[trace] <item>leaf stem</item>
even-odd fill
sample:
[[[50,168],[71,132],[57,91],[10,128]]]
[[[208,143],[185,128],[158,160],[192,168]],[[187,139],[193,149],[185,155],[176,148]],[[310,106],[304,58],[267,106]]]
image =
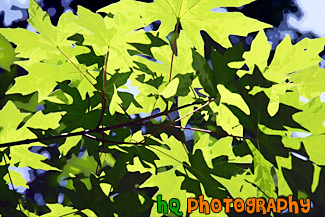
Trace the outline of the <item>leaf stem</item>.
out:
[[[172,53],[171,62],[170,69],[169,78],[169,82],[171,82],[172,73],[173,65],[174,58],[175,54],[176,44],[178,34],[179,22],[181,21],[177,20],[175,31],[175,35],[174,40],[172,46]]]
[[[171,82],[173,66],[174,59],[176,46],[177,37],[178,37],[179,22],[180,22],[178,18],[176,23],[174,39],[172,46],[172,53],[170,69],[169,78],[169,83]],[[189,153],[185,144],[183,140],[176,129],[174,128],[173,127],[174,131],[182,143],[184,149],[187,155]],[[168,113],[167,116],[169,119],[172,125],[174,126],[174,124]],[[167,100],[166,106],[166,110],[168,110],[168,106],[169,102]]]
[[[77,70],[88,80],[91,85],[92,83],[92,85],[101,95],[104,94],[100,92],[90,80],[82,71],[67,55],[57,46],[56,45],[57,49],[61,52],[60,53],[66,57],[70,63],[72,63]]]
[[[103,78],[102,85],[102,106],[101,113],[99,121],[97,125],[97,129],[98,128],[104,123],[102,123],[103,121],[103,117],[105,112],[106,106],[106,98],[105,93],[106,77],[106,71],[108,55],[108,49],[107,47],[107,51],[105,56],[103,72],[103,76],[102,80]]]

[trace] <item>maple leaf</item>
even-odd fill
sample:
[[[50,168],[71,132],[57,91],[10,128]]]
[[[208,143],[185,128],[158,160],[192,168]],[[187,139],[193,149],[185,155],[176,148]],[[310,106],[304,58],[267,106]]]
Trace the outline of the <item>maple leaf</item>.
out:
[[[68,37],[80,31],[80,27],[73,24],[72,20],[76,19],[72,13],[66,13],[61,16],[56,27],[53,26],[49,17],[48,13],[43,11],[39,5],[33,0],[31,0],[28,12],[30,17],[27,22],[37,30],[37,34],[28,30],[20,28],[12,29],[8,28],[0,29],[0,33],[6,38],[17,45],[15,52],[19,54],[15,57],[29,58],[28,64],[30,64],[54,57],[62,57],[62,55],[56,47],[60,47],[70,58],[83,53],[89,52],[89,49],[84,47],[73,46],[73,41],[66,40]],[[24,37],[20,36],[24,35]]]
[[[200,0],[183,0],[179,1],[163,0],[158,0],[152,3],[145,3],[135,2],[131,0],[122,0],[122,1],[105,7],[97,11],[99,12],[112,13],[123,10],[129,10],[131,6],[136,7],[141,14],[146,20],[147,25],[157,20],[161,20],[161,24],[159,31],[163,36],[167,36],[170,32],[174,31],[176,23],[179,22],[183,29],[189,36],[200,53],[202,53],[204,44],[199,31],[205,31],[209,33],[211,37],[223,46],[227,48],[231,46],[231,44],[228,38],[229,34],[236,35],[245,36],[249,33],[262,29],[272,27],[269,25],[253,19],[249,18],[238,12],[233,12],[219,13],[212,11],[212,9],[222,7],[239,7],[255,0],[240,0],[232,1],[224,0],[220,1]],[[214,26],[215,24],[219,26],[216,29]],[[152,13],[153,10],[156,13]]]

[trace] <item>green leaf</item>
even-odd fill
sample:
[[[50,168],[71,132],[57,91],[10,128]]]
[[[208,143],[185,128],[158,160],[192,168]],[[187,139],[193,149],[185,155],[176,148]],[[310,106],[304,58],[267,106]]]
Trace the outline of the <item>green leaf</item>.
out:
[[[8,169],[7,171],[9,165],[1,165],[0,168],[0,186],[1,192],[0,203],[2,204],[0,207],[0,211],[1,215],[13,216],[17,216],[21,215],[20,211],[18,210],[16,210],[17,204],[17,198],[13,193],[10,189],[9,191],[8,185],[3,178],[7,173]],[[19,195],[17,195],[19,199],[23,198]],[[4,157],[4,155],[0,155],[3,156],[0,158]]]
[[[311,39],[306,38],[294,45],[291,44],[290,36],[288,34],[283,41],[279,44],[277,48],[272,61],[268,68],[264,73],[265,78],[278,83],[282,82],[286,79],[286,75],[298,71],[317,65],[321,61],[321,57],[317,55],[322,51],[325,44],[325,38]],[[287,55],[288,52],[292,55]]]
[[[325,135],[323,134],[324,135],[310,136],[309,137],[302,139],[302,141],[303,143],[307,153],[309,156],[309,160],[316,163],[318,165],[324,166],[325,164],[325,160],[323,156],[325,155],[325,151],[322,144],[324,144],[325,139]]]
[[[213,198],[220,198],[218,199],[224,198],[227,196],[227,192],[224,186],[222,185],[212,177],[212,174],[216,175],[214,172],[218,163],[212,167],[214,167],[213,170],[208,167],[205,161],[201,150],[196,150],[195,154],[189,156],[190,166],[188,170],[190,173],[194,175],[196,179],[200,181],[202,184],[204,188],[206,195]]]
[[[64,180],[70,177],[75,177],[78,175],[82,174],[86,177],[85,178],[89,177],[91,173],[92,173],[97,170],[96,169],[97,163],[93,156],[88,156],[87,152],[83,157],[79,158],[73,155],[72,156],[67,162],[63,168],[62,173],[58,176],[57,181],[59,182]],[[65,187],[69,189],[73,189],[72,183],[73,184],[72,180],[66,180],[68,181]],[[86,184],[88,188],[90,184],[89,180],[85,179],[85,184]]]
[[[251,46],[250,51],[248,51],[243,54],[243,58],[245,59],[245,62],[249,69],[249,71],[241,70],[237,70],[237,75],[241,77],[245,74],[247,73],[252,74],[254,69],[255,65],[259,68],[261,72],[264,72],[267,68],[267,63],[270,53],[272,47],[270,43],[268,41],[264,31],[262,30],[260,31],[259,31],[255,38],[252,42]]]
[[[272,164],[265,159],[260,152],[253,144],[251,141],[247,141],[248,145],[252,152],[254,159],[254,176],[250,178],[249,182],[250,181],[258,186],[258,189],[256,197],[272,198],[276,198],[275,185],[274,181],[271,175],[271,172]]]
[[[14,50],[9,42],[1,35],[0,36],[0,67],[8,71],[10,71],[10,67],[16,59]]]
[[[181,119],[181,126],[184,127],[185,127],[188,122],[192,116],[193,114],[190,115],[189,116],[188,114],[194,110],[194,106],[189,106],[181,110],[179,110],[179,115],[180,117],[184,117],[186,114],[187,116],[185,118]],[[181,96],[178,97],[178,106],[182,106],[187,105],[190,103],[196,102],[195,101],[196,97],[195,92],[194,94],[191,90],[188,95],[183,97]]]
[[[172,80],[165,88],[161,94],[163,97],[167,99],[174,96],[176,94],[180,80],[177,78],[176,78]]]
[[[60,18],[57,27],[54,27],[51,23],[48,13],[44,12],[38,4],[34,0],[30,0],[29,13],[30,17],[28,21],[39,33],[35,33],[22,28],[12,29],[8,28],[0,29],[0,33],[11,42],[15,43],[17,47],[15,51],[18,53],[17,57],[29,58],[28,64],[30,64],[54,57],[62,57],[62,55],[56,47],[60,47],[70,58],[79,54],[88,52],[89,48],[81,48],[78,46],[72,47],[73,42],[66,39],[70,36],[80,31],[80,27],[73,24],[72,20],[76,19],[72,13],[65,13]],[[20,36],[24,35],[24,37]]]
[[[229,68],[228,64],[236,62],[243,60],[242,55],[244,51],[242,45],[238,44],[231,48],[225,50],[223,54],[216,50],[212,48],[211,55],[211,68],[209,65],[205,58],[204,58],[199,54],[196,51],[192,50],[193,58],[193,67],[197,72],[200,82],[207,93],[212,97],[220,96],[220,93],[216,89],[217,84],[222,84],[231,91],[234,91],[233,82],[236,76],[236,69]]]
[[[150,42],[147,36],[140,31],[133,31],[143,26],[141,16],[134,11],[130,11],[123,13],[119,13],[115,14],[114,18],[105,17],[104,19],[98,14],[96,14],[85,8],[79,6],[77,14],[79,19],[74,22],[79,26],[84,28],[79,32],[83,33],[84,40],[82,44],[92,46],[96,55],[104,55],[109,52],[107,72],[114,72],[115,69],[120,69],[125,72],[133,64],[129,54],[126,50],[133,47],[127,43],[143,43]]]
[[[289,78],[289,82],[292,82],[298,89],[300,95],[308,99],[312,99],[321,95],[325,90],[324,84],[325,78],[324,73],[325,75],[325,69],[321,68],[317,65],[309,67],[291,74]]]
[[[292,195],[292,191],[285,177],[284,178],[283,170],[286,169],[292,169],[292,162],[291,164],[292,159],[292,155],[291,154],[288,158],[276,157],[277,163],[279,167],[279,169],[275,169],[276,173],[276,178],[273,178],[276,185],[278,189],[278,195],[281,196],[287,196]]]
[[[244,174],[242,175],[233,176],[229,179],[223,178],[218,176],[212,175],[212,177],[222,184],[224,186],[226,186],[229,193],[233,198],[241,198],[245,200],[252,197],[252,196],[256,196],[256,191],[257,193],[256,187],[252,185],[253,184],[247,182],[247,179],[249,179],[251,175]]]
[[[308,215],[315,216],[322,212],[325,205],[324,190],[325,173],[324,168],[324,103],[320,97],[324,91],[324,70],[318,66],[325,43],[325,38],[305,39],[293,44],[288,36],[273,51],[264,30],[270,26],[236,12],[216,13],[224,7],[238,8],[255,0],[156,0],[150,3],[133,0],[123,0],[99,10],[104,16],[79,6],[77,14],[65,13],[59,18],[57,26],[53,25],[48,14],[34,0],[30,0],[28,23],[36,29],[36,33],[20,28],[0,28],[0,67],[8,71],[0,77],[0,147],[0,216],[20,216],[19,207],[12,191],[8,189],[9,179],[8,168],[12,168],[13,185],[29,187],[31,192],[35,190],[35,182],[46,204],[40,205],[16,191],[25,216],[59,216],[72,214],[78,216],[162,216],[157,211],[156,195],[161,194],[166,201],[177,197],[182,205],[180,210],[186,217],[187,198],[202,195],[209,201],[214,198],[286,197],[292,195],[296,199],[309,197],[314,204]],[[20,174],[13,171],[14,167],[46,170],[32,182],[27,183]],[[232,36],[245,36],[252,31],[257,33],[250,47],[230,43]],[[65,197],[61,204],[56,203],[58,197],[57,187],[62,188]],[[180,126],[166,126],[181,117]],[[305,104],[299,100],[302,95],[310,101]],[[40,154],[45,149],[51,155],[47,157]],[[19,66],[28,72],[21,75]],[[223,211],[216,216],[228,216]],[[193,216],[204,216],[197,211]],[[10,43],[15,44],[15,52]],[[171,212],[166,216],[176,216]],[[170,121],[165,120],[168,113]]]
[[[302,106],[301,105],[302,112],[297,113],[293,115],[293,119],[297,122],[302,126],[307,129],[315,135],[324,134],[325,132],[324,118],[321,118],[322,114],[324,114],[325,110],[325,103],[321,101],[319,97],[316,97],[308,102],[308,103]]]
[[[322,192],[324,189],[324,185],[320,184],[313,193],[311,186],[315,178],[319,180],[319,183],[324,183],[324,171],[320,172],[319,177],[314,177],[314,167],[312,163],[308,161],[303,160],[293,156],[292,159],[292,168],[288,169],[283,169],[284,175],[292,191],[295,196],[294,198],[299,198],[299,192],[303,193],[309,197],[314,198],[316,202],[314,206],[310,213],[314,213],[315,214],[321,212],[321,207],[325,204],[325,200],[324,195]]]
[[[168,201],[173,198],[179,199],[180,203],[186,204],[187,197],[186,195],[186,191],[182,190],[181,187],[183,180],[183,178],[177,176],[175,173],[176,170],[185,173],[183,166],[181,162],[189,162],[187,155],[181,142],[174,137],[173,136],[169,137],[164,133],[160,135],[163,141],[156,140],[160,143],[165,144],[165,147],[159,146],[153,146],[152,151],[158,156],[159,160],[155,162],[157,168],[165,168],[167,169],[157,173],[153,172],[150,168],[147,168],[146,171],[151,172],[151,177],[144,182],[140,187],[142,188],[149,187],[157,187],[160,189],[154,194],[153,198],[160,194],[162,195],[164,200]],[[142,170],[140,165],[135,165],[135,167],[127,167],[132,171],[137,171]],[[157,208],[155,203],[151,210],[151,216],[157,215]],[[186,212],[186,207],[182,205],[180,211],[184,213]],[[172,167],[169,169],[167,168]]]
[[[21,175],[20,173],[10,169],[10,172],[11,181],[8,173],[7,174],[3,179],[5,180],[7,184],[11,183],[11,182],[12,179],[12,182],[13,182],[15,186],[19,187],[20,186],[25,188],[29,188],[28,184],[27,186],[27,181],[22,177],[22,173]]]
[[[253,96],[248,93],[250,90],[245,89],[246,84],[266,87],[270,86],[272,83],[264,79],[259,70],[256,67],[252,76],[247,74],[239,81],[243,85],[236,85],[238,91],[250,109],[250,115],[247,115],[242,111],[234,106],[228,105],[227,106],[231,111],[239,120],[240,124],[251,133],[250,136],[254,138],[253,142],[256,148],[258,148],[265,158],[276,166],[275,156],[288,157],[289,150],[285,148],[281,141],[282,135],[266,133],[261,130],[261,125],[265,126],[272,130],[286,130],[285,126],[288,127],[305,130],[305,129],[291,117],[295,114],[299,112],[299,110],[287,105],[281,104],[280,105],[278,113],[272,118],[267,111],[268,99],[264,92],[261,92]]]
[[[132,56],[132,59],[137,62],[144,63],[149,70],[157,75],[157,77],[163,76],[163,81],[169,82],[170,71],[171,65],[171,57],[173,53],[169,45],[164,45],[158,48],[151,45],[152,58],[157,61],[150,60],[142,56],[136,55]],[[172,72],[171,79],[179,74],[185,74],[194,72],[192,65],[192,47],[187,46],[192,43],[187,33],[182,31],[179,35],[179,39],[177,43],[177,54],[173,57]],[[160,38],[165,41],[167,39],[162,38]],[[157,38],[159,35],[157,32]],[[140,67],[140,71],[143,71]]]
[[[237,70],[230,67],[229,65],[233,63],[241,63],[243,59],[244,60],[242,56],[244,51],[244,49],[241,43],[238,44],[228,49],[227,49],[222,53],[215,49],[211,49],[211,63],[213,70],[213,74],[214,82],[218,84],[222,84],[228,88],[229,90],[233,90],[232,83],[236,76],[236,72]]]
[[[202,55],[203,51],[203,42],[200,33],[201,30],[208,32],[212,38],[225,47],[229,47],[232,45],[227,37],[231,34],[245,36],[250,32],[256,31],[265,28],[269,28],[271,26],[250,18],[246,17],[242,14],[238,12],[220,13],[211,11],[211,9],[221,7],[238,7],[252,2],[252,0],[229,1],[223,0],[224,1],[213,2],[206,0],[167,1],[163,0],[156,1],[153,3],[135,3],[131,0],[123,0],[117,3],[106,7],[99,10],[99,12],[114,13],[121,10],[125,11],[129,10],[133,7],[138,7],[138,14],[141,14],[145,19],[147,25],[156,20],[161,20],[161,25],[158,31],[164,36],[166,36],[173,31],[177,22],[180,21],[182,28],[190,37],[194,45]],[[212,24],[218,23],[218,29],[213,28]],[[204,17],[201,17],[202,13],[205,13]],[[155,10],[155,14],[151,12]]]
[[[294,45],[292,45],[289,35],[278,45],[271,63],[266,69],[264,66],[268,59],[267,53],[270,48],[269,44],[266,42],[266,38],[259,34],[253,42],[261,45],[261,48],[257,49],[252,44],[252,51],[248,54],[244,55],[246,62],[249,66],[253,67],[253,64],[259,66],[265,78],[278,84],[274,85],[270,88],[264,88],[256,87],[251,94],[255,94],[261,91],[264,91],[270,99],[268,107],[268,111],[271,116],[273,116],[278,112],[279,106],[279,100],[280,96],[284,95],[287,90],[295,86],[297,86],[302,96],[313,97],[318,95],[324,90],[323,85],[319,85],[324,82],[324,77],[320,73],[325,70],[319,68],[318,64],[321,60],[319,53],[322,51],[325,44],[325,38],[311,39],[306,38]],[[258,59],[254,58],[259,55]],[[264,60],[260,59],[264,56]],[[242,76],[242,70],[240,74]]]
[[[232,142],[233,138],[229,136],[229,137],[222,138],[218,140],[215,143],[213,137],[209,136],[209,134],[204,134],[197,142],[194,146],[193,151],[194,152],[197,150],[201,150],[208,166],[213,169],[213,165],[212,160],[218,157],[223,156],[227,156],[228,158],[228,162],[235,163],[237,163],[248,164],[252,162],[252,158],[249,154],[243,157],[239,157],[235,155],[233,151]]]
[[[74,137],[70,137],[66,138],[65,142],[61,145],[59,147],[60,154],[64,155],[65,157],[69,151],[78,144],[82,137],[83,136],[76,136]],[[71,131],[71,133],[81,131],[79,130],[83,130],[84,129],[81,128]]]
[[[101,189],[99,184],[100,184],[98,179],[96,179],[94,175],[90,175],[90,186],[89,190],[82,181],[77,178],[73,178],[73,184],[75,191],[63,188],[64,195],[65,194],[73,204],[73,207],[79,210],[89,209],[93,211],[97,216],[113,216],[113,207],[112,203],[109,198],[105,195]],[[75,192],[79,192],[79,194],[75,194]]]
[[[100,117],[101,111],[99,110],[89,110],[90,103],[97,103],[102,100],[96,95],[89,99],[85,99],[83,100],[77,88],[72,87],[68,85],[68,82],[63,82],[58,84],[58,87],[68,96],[72,97],[73,103],[69,104],[55,103],[49,101],[45,101],[46,108],[42,111],[45,113],[49,113],[49,114],[57,112],[65,112],[60,121],[60,127],[59,132],[69,132],[78,128],[88,129],[92,129],[96,127]],[[103,121],[106,121],[107,117],[104,117]]]
[[[290,138],[284,137],[282,140],[286,147],[293,148],[297,150],[300,149],[301,144],[303,144],[306,151],[309,156],[309,159],[319,165],[324,165],[325,162],[323,156],[325,154],[323,150],[322,145],[324,141],[324,134],[325,130],[324,121],[321,114],[325,113],[324,112],[324,102],[321,102],[319,97],[315,97],[307,103],[303,105],[298,104],[299,108],[303,111],[297,113],[293,115],[293,119],[307,130],[301,130],[287,129],[293,132],[297,132],[310,133],[310,135],[307,134],[305,138]],[[298,97],[296,97],[295,101],[299,101]],[[290,98],[294,98],[291,95]],[[287,102],[287,100],[284,101]]]
[[[193,67],[196,71],[198,75],[200,82],[206,92],[212,97],[216,97],[217,95],[216,84],[215,82],[214,75],[208,63],[204,57],[203,57],[197,52],[193,49],[192,51],[193,57]]]
[[[131,45],[136,48],[139,54],[145,54],[151,56],[149,57],[153,57],[154,56],[151,50],[151,48],[156,47],[161,47],[165,45],[168,45],[168,43],[164,40],[158,37],[159,35],[156,36],[149,32],[146,32],[145,35],[150,39],[150,43],[149,44],[133,43],[128,43]]]
[[[119,96],[115,87],[115,86],[114,84],[113,94],[111,98],[111,101],[109,105],[109,111],[112,116],[113,114],[114,116],[115,112],[124,113],[123,109],[120,106],[122,103],[123,102]]]
[[[0,142],[3,143],[33,138],[36,136],[27,128],[36,128],[46,130],[50,128],[55,128],[59,126],[58,123],[61,117],[60,113],[44,115],[42,112],[38,112],[30,118],[24,126],[18,129],[17,129],[24,117],[28,115],[22,113],[17,109],[13,103],[9,101],[6,105],[0,112],[0,118],[2,121],[0,125],[2,129],[0,132]],[[14,165],[18,163],[19,167],[24,167],[28,166],[34,168],[46,170],[60,170],[43,162],[41,162],[47,158],[43,156],[32,152],[28,150],[32,145],[30,144],[28,145],[24,145],[14,146],[10,148],[10,164]],[[39,143],[34,143],[33,145],[44,146],[43,144]]]
[[[0,142],[3,143],[13,141],[17,138],[13,138],[12,135],[17,135],[17,131],[16,130],[19,125],[28,114],[20,113],[20,112],[16,107],[13,102],[9,101],[2,109],[0,112],[0,119],[2,120],[0,126],[1,126],[0,137]],[[19,137],[19,135],[15,137]]]
[[[41,216],[47,217],[60,216],[68,214],[74,212],[78,211],[77,210],[73,208],[68,206],[63,206],[62,204],[58,204],[59,203],[55,204],[48,204],[46,205],[50,208],[51,212]]]
[[[26,69],[30,73],[27,75],[15,78],[15,84],[12,88],[7,91],[7,94],[22,93],[20,94],[26,95],[38,91],[38,102],[45,100],[43,99],[48,99],[49,94],[53,91],[57,84],[57,82],[61,82],[67,80],[75,80],[80,82],[84,79],[80,72],[71,64],[67,62],[59,65],[56,65],[44,63],[38,63],[30,64],[27,62],[18,62],[17,64]],[[87,85],[90,91],[95,89],[89,83]],[[29,84],[32,80],[33,85]]]

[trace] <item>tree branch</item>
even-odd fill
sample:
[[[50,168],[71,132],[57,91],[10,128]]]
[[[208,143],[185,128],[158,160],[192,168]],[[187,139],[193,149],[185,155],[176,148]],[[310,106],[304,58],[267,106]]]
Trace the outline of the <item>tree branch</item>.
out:
[[[210,98],[212,99],[205,101],[196,102],[179,107],[153,115],[150,117],[141,118],[137,120],[133,120],[128,122],[112,126],[108,126],[103,128],[98,128],[90,130],[89,129],[72,133],[63,133],[59,135],[47,137],[30,139],[21,140],[12,142],[4,143],[0,144],[0,148],[15,146],[20,145],[30,144],[36,142],[42,142],[55,140],[62,139],[75,136],[85,136],[86,134],[97,133],[104,131],[116,129],[132,125],[134,123],[138,123],[146,121],[154,118],[159,117],[178,110],[194,105],[198,104],[202,104],[208,102],[210,102],[214,100],[214,98]]]
[[[105,55],[103,71],[102,84],[102,106],[101,113],[99,121],[97,125],[97,128],[101,127],[100,126],[100,124],[103,128],[103,118],[105,113],[106,107],[107,99],[105,95],[106,76],[106,72],[108,57],[109,48],[107,48],[107,51]],[[101,150],[97,164],[96,169],[96,175],[98,172],[98,170],[100,162],[101,157],[104,149],[104,146],[105,142],[103,142],[105,137],[105,133],[103,132],[101,132],[102,138],[102,146]]]
[[[93,140],[99,141],[103,143],[121,144],[132,144],[134,145],[143,144],[145,143],[136,142],[132,142],[118,141],[114,141],[101,138],[98,138],[94,136],[87,134],[85,134],[85,137],[89,138]]]
[[[170,124],[169,125],[165,125],[165,126],[161,128],[157,131],[152,134],[144,139],[143,141],[145,141],[152,136],[160,132],[168,127],[173,125],[175,123],[192,114],[196,112],[197,111],[201,110],[202,108],[206,106],[210,103],[212,102],[210,101],[207,102],[203,105],[189,113],[179,118],[174,121],[170,122]]]

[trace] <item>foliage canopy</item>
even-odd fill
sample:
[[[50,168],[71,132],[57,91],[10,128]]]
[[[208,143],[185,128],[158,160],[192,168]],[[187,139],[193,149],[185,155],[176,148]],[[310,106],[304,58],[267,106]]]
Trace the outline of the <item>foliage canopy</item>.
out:
[[[4,79],[0,79],[0,94],[5,93],[5,97],[1,99],[0,122],[0,214],[4,216],[62,216],[68,214],[80,216],[158,216],[155,200],[160,193],[165,200],[178,197],[182,205],[180,211],[186,213],[186,198],[204,195],[206,200],[213,198],[245,198],[254,197],[275,198],[293,195],[295,199],[309,197],[313,203],[311,215],[319,214],[325,206],[324,182],[325,150],[324,102],[320,101],[320,94],[325,91],[325,69],[319,67],[320,58],[319,53],[324,50],[325,38],[311,39],[306,38],[293,45],[288,35],[273,51],[264,31],[271,26],[237,12],[219,13],[212,9],[223,7],[239,7],[255,0],[157,0],[152,3],[129,0],[123,0],[94,12],[80,6],[76,15],[69,13],[62,14],[56,26],[52,25],[50,18],[35,1],[30,0],[28,22],[37,30],[36,34],[24,29],[0,29],[0,65],[5,71]],[[7,186],[30,188],[33,184],[14,171],[15,167],[22,168],[27,167],[47,173],[55,195],[64,194],[64,199],[59,203],[42,191],[44,204],[38,203],[18,192],[14,193]],[[253,32],[257,32],[250,48],[245,50],[241,43],[233,44],[230,39],[231,34],[244,37]],[[11,74],[19,66],[29,73],[14,78],[14,84],[10,85]],[[299,96],[309,99],[307,103],[300,102]],[[304,133],[305,137],[296,137],[297,132]],[[213,43],[203,39],[207,34]],[[215,216],[228,216],[222,212]],[[191,216],[204,215],[197,212]]]

